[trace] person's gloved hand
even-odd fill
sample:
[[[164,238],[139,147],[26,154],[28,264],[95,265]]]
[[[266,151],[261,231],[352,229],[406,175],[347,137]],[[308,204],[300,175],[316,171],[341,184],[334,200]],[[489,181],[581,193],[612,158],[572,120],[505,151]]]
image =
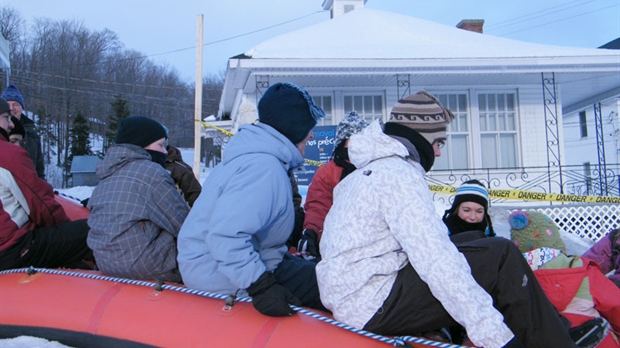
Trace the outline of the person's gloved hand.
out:
[[[503,348],[525,348],[525,347],[519,339],[515,336],[505,345],[504,344]]]
[[[289,303],[298,306],[302,305],[301,301],[294,296],[290,291],[278,283],[274,275],[270,272],[265,272],[247,289],[248,293],[252,298],[252,304],[262,314],[273,317],[288,316],[295,314],[295,312],[289,305]]]
[[[318,258],[319,256],[318,238],[317,234],[314,230],[310,229],[304,229],[302,232],[301,237],[298,243],[297,248],[297,252],[306,252],[315,257]]]

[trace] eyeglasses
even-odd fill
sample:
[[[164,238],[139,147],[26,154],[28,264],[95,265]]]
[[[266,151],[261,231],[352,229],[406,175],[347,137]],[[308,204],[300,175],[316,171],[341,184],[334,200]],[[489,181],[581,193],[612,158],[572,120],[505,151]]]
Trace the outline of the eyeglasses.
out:
[[[446,142],[446,140],[444,139],[437,139],[433,142],[432,146],[433,145],[437,144],[438,148],[441,149],[445,146]]]

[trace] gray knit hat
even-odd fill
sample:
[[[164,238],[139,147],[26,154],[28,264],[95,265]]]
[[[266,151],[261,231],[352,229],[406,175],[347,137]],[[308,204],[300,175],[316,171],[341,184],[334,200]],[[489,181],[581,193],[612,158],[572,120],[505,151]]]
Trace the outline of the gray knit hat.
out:
[[[370,125],[361,117],[354,111],[351,111],[337,126],[335,139],[334,148],[338,147],[339,144],[347,140],[350,136],[359,132],[363,129]]]
[[[453,113],[448,109],[443,107],[439,101],[432,95],[424,91],[420,91],[415,94],[410,95],[398,101],[391,111],[389,122],[401,124],[415,130],[421,135],[431,144],[437,139],[446,139],[446,127],[454,118]]]

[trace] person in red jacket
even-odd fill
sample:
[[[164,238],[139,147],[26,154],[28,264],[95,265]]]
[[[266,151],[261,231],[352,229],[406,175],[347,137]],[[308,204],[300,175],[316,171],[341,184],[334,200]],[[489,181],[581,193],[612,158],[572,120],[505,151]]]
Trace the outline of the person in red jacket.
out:
[[[333,199],[333,190],[335,186],[349,174],[356,169],[354,165],[350,163],[348,156],[348,143],[350,136],[359,132],[363,129],[368,126],[367,122],[354,111],[353,111],[339,123],[337,127],[333,153],[330,161],[319,168],[316,172],[309,187],[304,207],[305,209],[305,216],[302,234],[297,246],[297,251],[303,253],[307,254],[306,258],[310,259],[319,258],[320,254],[318,247],[320,238],[323,230],[323,222],[332,205]]]
[[[81,260],[92,257],[92,253],[87,246],[86,241],[89,228],[85,220],[70,221],[63,209],[55,200],[52,187],[44,180],[38,177],[33,163],[26,150],[9,142],[9,132],[14,126],[10,117],[10,107],[4,99],[0,99],[0,266],[0,270],[32,266],[37,267],[82,267],[86,265]]]

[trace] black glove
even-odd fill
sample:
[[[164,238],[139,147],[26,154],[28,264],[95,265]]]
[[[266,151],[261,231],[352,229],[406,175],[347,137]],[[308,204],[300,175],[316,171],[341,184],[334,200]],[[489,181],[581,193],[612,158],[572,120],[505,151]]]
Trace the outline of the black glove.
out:
[[[516,336],[507,343],[507,344],[502,347],[505,348],[525,348],[525,346],[520,342],[522,341],[518,340]]]
[[[247,290],[252,299],[253,306],[262,314],[273,317],[288,316],[295,314],[295,312],[289,305],[289,303],[298,306],[302,305],[301,301],[292,295],[290,291],[278,283],[274,275],[270,272],[264,272]]]
[[[315,231],[308,229],[304,229],[302,232],[301,237],[298,243],[297,248],[297,252],[307,252],[311,255],[318,258],[320,254],[319,251],[318,237]]]

